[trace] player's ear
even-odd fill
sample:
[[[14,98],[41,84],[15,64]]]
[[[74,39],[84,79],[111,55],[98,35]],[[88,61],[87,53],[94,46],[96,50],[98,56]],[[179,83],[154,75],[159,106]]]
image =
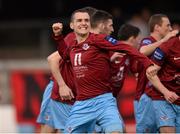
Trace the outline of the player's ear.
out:
[[[101,29],[104,29],[105,26],[104,23],[100,23],[99,26],[100,24]]]
[[[129,37],[127,41],[131,43],[133,42],[135,38],[133,37],[135,36],[130,36],[132,37]]]
[[[73,31],[74,27],[72,21],[70,24],[70,27]]]
[[[160,26],[157,24],[155,24],[154,29],[155,31],[159,31]]]

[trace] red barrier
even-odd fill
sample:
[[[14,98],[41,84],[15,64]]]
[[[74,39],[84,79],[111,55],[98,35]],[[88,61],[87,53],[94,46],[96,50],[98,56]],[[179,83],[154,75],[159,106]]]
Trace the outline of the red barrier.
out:
[[[17,120],[18,123],[31,123],[35,125],[37,123],[35,123],[37,116],[39,113],[41,101],[43,93],[44,90],[49,81],[49,74],[47,71],[41,70],[28,70],[30,71],[24,70],[25,71],[19,70],[15,70],[17,71],[12,71],[10,74],[10,83],[12,91],[13,100],[12,100],[16,108],[16,112]],[[119,107],[121,113],[127,127],[127,132],[134,132],[135,130],[134,125],[135,123],[134,118],[133,105],[134,93],[136,85],[136,81],[134,77],[130,76],[128,76],[125,80],[122,91],[120,92]]]
[[[15,70],[17,71],[12,71],[10,75],[10,83],[12,91],[13,100],[12,101],[14,104],[16,108],[16,112],[17,120],[18,123],[28,123],[37,124],[35,123],[38,113],[39,115],[40,106],[44,89],[45,89],[46,85],[48,82],[49,75],[46,71],[40,70],[31,70],[27,71],[27,70],[22,71]]]

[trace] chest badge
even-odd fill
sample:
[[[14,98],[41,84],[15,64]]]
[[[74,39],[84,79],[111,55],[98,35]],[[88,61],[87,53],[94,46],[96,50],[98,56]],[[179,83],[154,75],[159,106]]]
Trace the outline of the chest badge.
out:
[[[90,49],[89,48],[90,46],[86,43],[84,43],[82,47],[84,50]]]

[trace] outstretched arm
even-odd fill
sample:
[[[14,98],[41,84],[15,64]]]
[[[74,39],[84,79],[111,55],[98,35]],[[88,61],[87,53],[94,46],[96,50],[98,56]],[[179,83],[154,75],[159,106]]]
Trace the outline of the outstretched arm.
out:
[[[126,54],[130,56],[135,60],[139,61],[144,67],[145,68],[146,68],[151,65],[153,65],[153,64],[149,59],[134,48],[131,46],[127,44],[122,43],[113,38],[109,36],[103,35],[97,35],[96,39],[94,39],[94,44],[98,47],[102,49],[105,49],[110,51],[121,52]]]
[[[147,56],[149,56],[154,52],[156,48],[160,46],[160,45],[168,40],[172,37],[176,36],[176,35],[178,32],[178,30],[174,30],[174,31],[168,33],[165,37],[158,41],[154,43],[142,46],[139,51],[143,54]]]

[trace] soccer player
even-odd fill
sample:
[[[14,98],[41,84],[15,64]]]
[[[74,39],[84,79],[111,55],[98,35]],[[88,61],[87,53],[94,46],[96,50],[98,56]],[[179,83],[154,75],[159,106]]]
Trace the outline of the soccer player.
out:
[[[99,33],[110,34],[113,32],[112,15],[111,15],[108,13],[104,11],[100,10],[97,11],[92,15],[91,20],[92,20],[91,23],[92,26],[91,31],[92,32],[99,34]],[[53,96],[59,96],[58,92],[53,92],[52,95],[53,98],[57,100],[56,97]],[[95,131],[97,132],[101,131],[101,128],[97,126],[96,125]],[[55,29],[56,25],[60,25],[58,24],[60,23],[57,23],[53,24],[53,26]],[[69,39],[73,41],[76,39],[74,38]],[[123,122],[123,120],[121,124],[118,124],[124,126]],[[119,114],[121,121],[122,119],[120,115]],[[55,39],[58,39],[56,36]],[[62,98],[62,93],[60,93],[61,95]],[[66,111],[68,111],[67,109]]]
[[[111,34],[114,30],[113,28],[112,15],[111,15],[105,11],[99,10],[95,12],[93,16],[92,14],[91,21],[92,19],[91,24],[92,26],[91,31],[92,32],[97,34],[102,33],[107,34]],[[96,126],[95,130],[96,132],[100,132],[101,130],[101,128],[97,126]],[[124,126],[124,124],[120,115],[119,113],[119,117],[121,120],[121,124],[118,125]],[[58,24],[60,23],[57,23],[53,24],[53,26],[55,29],[56,25],[60,25]],[[56,91],[56,96],[60,95],[57,92]],[[71,40],[75,40],[75,38],[71,38]],[[54,39],[58,39],[57,37]],[[60,94],[62,95],[61,92]],[[54,92],[53,94],[55,94]]]
[[[153,77],[149,76],[148,77],[148,78],[153,85],[154,86],[150,88],[152,89],[151,97],[153,101],[153,105],[155,110],[156,115],[156,119],[158,127],[161,133],[180,133],[180,96],[179,98],[180,92],[180,37],[175,37],[171,39],[170,39],[166,42],[162,44],[157,48],[152,56],[153,63],[154,62],[157,66],[156,66],[158,70],[159,70],[157,75]]]
[[[111,82],[113,90],[113,95],[116,97],[118,97],[120,91],[123,85],[125,77],[128,71],[130,71],[133,73],[134,73],[133,66],[132,67],[133,61],[133,60],[130,56],[123,54],[119,54],[118,52],[114,52],[114,53],[111,57]],[[140,29],[136,27],[129,24],[123,24],[118,31],[118,40],[119,40],[123,43],[131,46],[137,49],[139,45],[140,39],[140,35],[139,37],[140,31]]]
[[[121,122],[119,118],[119,114],[117,108],[116,103],[112,95],[109,80],[110,73],[109,69],[109,54],[108,56],[110,50],[124,52],[136,58],[143,63],[145,68],[147,68],[147,72],[154,69],[151,62],[144,56],[139,53],[134,49],[126,44],[120,43],[116,40],[109,36],[104,35],[100,35],[89,33],[90,29],[90,18],[86,11],[81,10],[77,10],[72,14],[70,27],[73,29],[76,36],[76,39],[73,44],[68,49],[64,43],[62,35],[59,41],[58,50],[64,60],[70,59],[73,69],[74,75],[77,91],[76,101],[72,108],[66,127],[66,132],[85,132],[88,130],[92,130],[94,123],[98,122],[103,129],[103,132],[122,132],[122,126],[120,126]],[[61,34],[62,29],[62,23],[59,27],[60,31],[53,31]]]
[[[152,101],[150,97],[149,98],[151,90],[149,90],[149,86],[150,86],[146,77],[145,71],[140,63],[139,65],[138,63],[138,69],[137,67],[138,73],[138,82],[136,90],[134,105],[135,116],[136,122],[136,131],[137,133],[150,132],[157,132],[157,127],[154,114],[154,110],[152,106]],[[149,25],[150,31],[151,33],[149,37],[143,39],[141,42],[140,52],[149,57],[151,56],[154,51],[161,43],[165,42],[170,38],[176,35],[177,31],[171,31],[172,29],[170,23],[170,22],[167,16],[162,14],[154,14],[156,15],[152,15],[149,21]],[[147,88],[146,86],[147,84]]]
[[[114,53],[111,57],[111,68],[110,66],[111,72],[111,78],[110,80],[113,93],[113,96],[116,97],[117,103],[118,105],[119,99],[121,96],[120,92],[123,86],[123,85],[125,78],[128,74],[128,72],[130,72],[134,73],[134,68],[133,63],[134,59],[127,55],[122,54],[124,53],[114,52]],[[140,40],[139,33],[140,35],[140,29],[136,27],[129,24],[123,24],[118,31],[118,40],[119,40],[123,43],[131,46],[135,48],[138,48]],[[119,112],[120,112],[121,107],[118,108]]]
[[[71,66],[68,62],[64,62],[61,58],[57,51],[53,53],[47,58],[51,70],[54,77],[51,77],[51,79],[44,92],[39,116],[38,117],[37,122],[41,124],[41,131],[42,133],[47,132],[47,133],[56,132],[57,129],[61,131],[63,131],[65,124],[66,118],[67,118],[72,105],[74,101],[75,90],[74,86],[73,77],[71,71]],[[75,37],[74,33],[71,33],[66,36],[65,40],[67,44],[71,44],[70,41]],[[83,8],[87,11],[90,16],[92,16],[96,10],[95,8],[89,7],[88,7]],[[61,98],[60,98],[59,93],[61,94]],[[68,75],[68,78],[65,76]],[[66,80],[64,82],[63,78],[64,79]],[[61,70],[61,74],[60,72],[59,70]],[[72,91],[71,89],[73,89],[73,93]],[[59,110],[59,112],[55,111]],[[60,102],[56,102],[59,101],[60,100]]]
[[[113,16],[107,12],[102,10],[99,10],[97,11],[92,15],[91,20],[91,33],[100,34],[104,34],[111,35],[112,33],[113,31],[114,33],[113,22]]]

